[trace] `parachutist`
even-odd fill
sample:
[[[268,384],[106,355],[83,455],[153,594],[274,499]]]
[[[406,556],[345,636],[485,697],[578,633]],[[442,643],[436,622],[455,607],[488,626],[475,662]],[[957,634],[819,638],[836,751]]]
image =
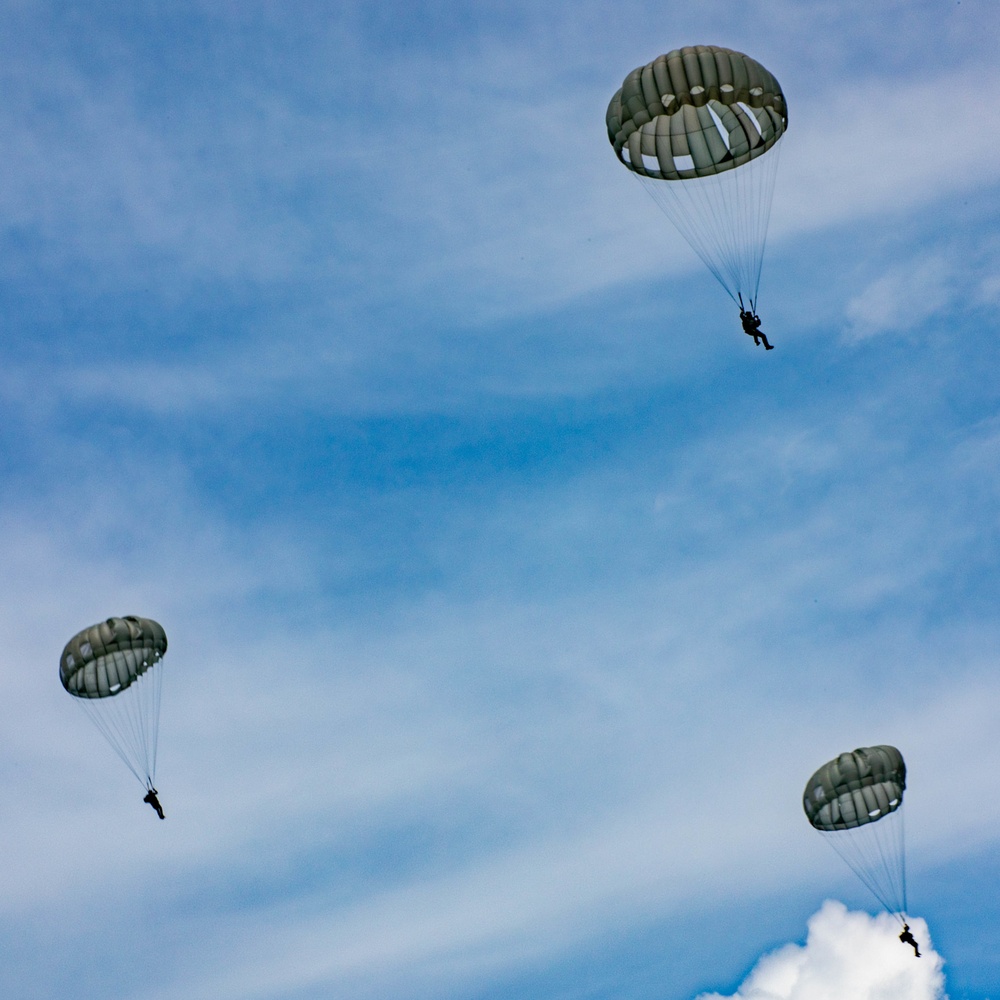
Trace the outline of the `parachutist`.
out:
[[[762,341],[766,350],[770,350],[774,348],[768,341],[766,336],[760,329],[761,320],[754,312],[741,308],[740,313],[740,317],[743,329],[746,334],[753,337],[756,345],[759,346]]]
[[[898,749],[888,745],[877,745],[843,753],[826,763],[811,776],[804,789],[802,800],[805,816],[872,892],[882,906],[903,924],[907,912],[905,882],[905,862],[902,821],[907,767]]]
[[[157,792],[155,788],[150,787],[147,792],[143,800],[144,802],[149,803],[152,808],[154,809],[161,820],[166,819],[161,805],[158,799]]]
[[[906,944],[910,944],[913,948],[915,953],[915,957],[921,957],[919,952],[918,945],[909,928],[908,924],[904,922],[903,930],[899,936],[900,941]]]
[[[672,50],[631,71],[609,102],[605,118],[608,138],[620,163],[636,176],[734,301],[740,290],[748,291],[754,309],[765,246],[778,150],[788,126],[788,106],[778,81],[766,67],[744,53],[718,46],[695,45]]]
[[[112,617],[80,631],[64,646],[59,667],[60,682],[68,694],[76,698],[121,760],[154,797],[155,765],[163,657],[167,649],[167,637],[161,625],[152,619],[130,615],[123,617]],[[156,799],[145,798],[150,804],[161,815]]]

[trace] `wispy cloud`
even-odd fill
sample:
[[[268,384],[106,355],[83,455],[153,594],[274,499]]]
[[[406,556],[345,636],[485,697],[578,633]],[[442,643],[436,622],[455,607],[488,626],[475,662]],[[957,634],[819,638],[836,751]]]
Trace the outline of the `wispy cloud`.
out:
[[[246,296],[259,287],[292,290],[329,309],[328,318],[405,299],[448,323],[480,324],[560,305],[607,288],[697,268],[695,261],[612,156],[603,128],[604,107],[624,73],[617,50],[599,61],[588,51],[559,46],[552,32],[508,33],[452,54],[445,72],[436,52],[398,53],[359,91],[358,25],[347,22],[297,40],[306,64],[326,67],[307,92],[295,69],[269,78],[273,52],[238,40],[210,52],[235,74],[231,89],[172,88],[155,101],[146,94],[148,66],[122,63],[114,88],[64,51],[50,52],[43,67],[15,60],[17,100],[6,103],[8,164],[4,203],[10,225],[43,241],[69,271],[83,266],[88,291],[143,289],[170,302],[219,282]],[[866,74],[846,81],[814,73],[797,80],[774,220],[775,239],[933,200],[945,193],[992,182],[989,152],[998,123],[989,107],[953,95],[996,88],[995,70],[989,67],[903,77]],[[220,73],[203,50],[194,54],[193,81]],[[928,132],[911,127],[913,107],[935,124],[933,152],[927,151]]]
[[[955,273],[950,262],[940,256],[935,256],[894,266],[872,282],[857,296],[848,302],[846,312],[849,325],[846,334],[848,340],[855,343],[881,333],[914,330],[947,308],[957,296]]]
[[[30,811],[7,818],[17,879],[8,884],[7,905],[22,914],[52,903],[123,918],[119,897],[152,866],[164,876],[168,905],[206,907],[218,918],[178,918],[192,939],[182,968],[161,967],[158,995],[269,996],[323,989],[349,996],[378,996],[412,975],[432,994],[548,960],[585,944],[608,921],[627,927],[727,898],[736,879],[747,894],[843,879],[838,860],[813,843],[797,803],[802,780],[833,753],[876,740],[900,743],[914,764],[915,858],[957,836],[963,845],[988,841],[996,824],[984,812],[922,806],[962,801],[950,761],[971,760],[962,782],[988,786],[999,762],[988,738],[996,685],[989,673],[996,632],[924,621],[921,612],[941,561],[967,544],[968,491],[993,461],[995,427],[981,427],[935,458],[933,473],[903,461],[907,448],[888,434],[875,398],[826,420],[772,419],[653,451],[633,470],[631,458],[468,512],[437,506],[446,523],[427,544],[450,568],[431,594],[395,593],[345,615],[318,582],[329,556],[363,563],[380,543],[379,533],[353,542],[309,529],[280,534],[215,521],[181,477],[156,504],[156,468],[132,483],[128,497],[158,521],[149,545],[101,560],[102,543],[134,531],[139,513],[99,475],[76,481],[76,521],[39,515],[35,535],[7,556],[30,600],[8,598],[16,660],[37,663],[38,624],[67,619],[67,633],[91,620],[90,605],[154,612],[159,605],[171,639],[163,750],[169,837],[150,840],[138,793],[107,781],[115,762],[81,720],[62,720],[54,663],[63,636],[50,635],[53,662],[32,683],[49,722],[3,716],[9,744],[23,761],[45,753],[50,777],[30,776]],[[86,805],[59,787],[67,774],[99,790]],[[88,867],[57,845],[71,821]],[[860,698],[874,669],[894,699]],[[107,817],[138,846],[123,854]],[[961,505],[930,487],[937,479],[958,489]]]

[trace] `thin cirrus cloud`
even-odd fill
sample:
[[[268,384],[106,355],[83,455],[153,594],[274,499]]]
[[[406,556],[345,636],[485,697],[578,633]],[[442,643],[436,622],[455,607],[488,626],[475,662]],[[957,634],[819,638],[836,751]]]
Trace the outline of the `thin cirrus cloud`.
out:
[[[848,326],[845,336],[848,341],[856,343],[879,334],[915,329],[950,306],[958,296],[956,273],[951,262],[940,256],[934,256],[891,267],[847,303],[846,312]]]
[[[282,905],[232,919],[241,930],[238,952],[257,955],[250,969],[214,961],[224,944],[206,939],[203,974],[187,968],[175,994],[202,982],[206,995],[243,996],[322,984],[363,994],[355,979],[378,984],[415,968],[449,981],[464,967],[470,978],[519,965],[583,939],[619,904],[638,922],[658,912],[687,885],[692,895],[725,898],[733,871],[746,869],[788,887],[806,870],[803,822],[793,795],[785,795],[816,765],[817,740],[834,753],[879,725],[879,740],[900,733],[950,734],[949,755],[979,759],[954,740],[956,731],[975,736],[970,706],[991,704],[987,691],[949,709],[936,690],[917,716],[887,717],[876,703],[862,711],[842,694],[857,735],[845,733],[835,711],[817,723],[810,690],[776,699],[754,696],[764,663],[776,677],[795,678],[805,657],[792,648],[779,656],[768,639],[776,629],[789,636],[797,627],[776,617],[802,605],[810,591],[857,601],[857,574],[840,557],[823,573],[823,553],[850,543],[846,528],[832,547],[821,529],[864,500],[848,491],[832,494],[813,522],[800,520],[795,538],[780,523],[770,528],[757,561],[741,556],[704,561],[690,574],[674,561],[668,579],[613,588],[589,601],[510,607],[413,608],[410,627],[382,627],[380,640],[321,633],[269,648],[255,642],[246,662],[226,649],[224,634],[199,647],[187,614],[174,615],[191,678],[177,675],[173,730],[183,733],[174,770],[195,776],[206,758],[217,777],[199,776],[200,793],[181,782],[176,792],[196,828],[218,829],[218,811],[247,831],[273,830],[273,842],[247,841],[235,855],[280,858],[323,828],[350,825],[352,808],[337,807],[341,781],[316,804],[316,789],[346,764],[362,787],[356,802],[374,803],[392,772],[410,775],[424,805],[416,809],[403,781],[385,791],[392,812],[429,825],[454,812],[481,818],[474,825],[489,829],[483,804],[526,782],[538,800],[563,796],[559,811],[571,833],[516,828],[533,813],[516,807],[515,846],[498,849],[481,842],[482,860],[453,860],[440,875],[398,876],[378,898],[344,907],[330,886],[314,890],[319,913],[299,923]],[[820,477],[848,442],[862,454],[868,445],[845,423],[844,440],[823,448],[767,438],[749,455],[741,439],[728,451],[692,449],[689,461],[703,466],[677,476],[708,491],[708,470],[725,468],[711,492],[721,502],[730,476],[753,488],[745,473],[771,453],[793,482],[807,470]],[[512,679],[512,663],[533,674],[556,675],[601,712],[579,716],[561,699],[517,698],[508,717],[492,701],[487,678]],[[373,686],[379,663],[407,665],[413,686],[367,699],[354,684],[310,687],[312,712],[295,711],[306,672],[330,670],[330,657]],[[234,868],[230,855],[241,838],[228,818],[220,838],[183,838],[172,879],[183,882]],[[707,743],[704,717],[683,719],[711,667],[713,686],[725,677],[732,699],[712,698],[718,744]],[[923,636],[904,641],[897,622],[878,643],[897,659],[879,663],[881,677],[912,668]],[[857,662],[862,677],[876,649],[871,631],[839,647],[827,636],[829,670]],[[263,693],[253,699],[216,697],[195,681],[194,648],[222,696],[227,676],[240,675]],[[867,599],[893,593],[926,570],[899,552]],[[608,800],[616,770],[642,788],[671,786],[662,799]],[[771,734],[780,728],[783,756],[749,781],[723,759],[772,759]],[[944,840],[964,813],[947,809],[918,825]],[[924,772],[923,787],[948,788],[946,755]],[[294,749],[318,745],[331,727],[342,747],[302,759]],[[202,720],[187,717],[203,697],[226,709]],[[566,799],[568,780],[581,769],[595,782]],[[875,517],[902,521],[897,497],[889,495]],[[924,742],[910,737],[914,759],[936,760]],[[379,748],[371,734],[396,733],[399,745]],[[551,520],[571,513],[566,502],[552,497]],[[727,820],[734,812],[745,818],[745,834],[736,834]],[[268,731],[271,737],[258,749],[244,735]],[[280,735],[287,724],[296,736],[284,751]],[[531,748],[548,747],[540,771]],[[762,840],[759,830],[782,830],[777,841]],[[985,757],[979,781],[988,783],[992,763]],[[781,810],[782,822],[774,824],[764,806]],[[950,688],[958,689],[961,671],[951,667]],[[318,827],[313,808],[332,810]],[[701,747],[700,763],[688,761],[692,745]],[[677,756],[686,761],[683,773],[669,768]],[[481,755],[485,735],[497,754]],[[581,499],[594,497],[594,489],[580,484]],[[941,542],[948,543],[948,525],[939,521]],[[353,746],[359,761],[337,756]],[[650,714],[635,712],[639,693]],[[560,741],[567,769],[556,766]],[[267,684],[277,684],[280,697],[266,695]],[[821,571],[811,586],[805,568]],[[778,856],[788,868],[768,868]],[[824,670],[812,654],[811,672]],[[759,470],[760,488],[771,479]]]
[[[434,295],[443,314],[477,323],[571,301],[575,296],[672,269],[693,270],[692,260],[658,232],[666,224],[636,225],[641,214],[658,215],[630,184],[603,136],[603,109],[618,80],[609,66],[607,86],[560,87],[572,64],[537,59],[521,38],[459,54],[445,74],[422,54],[396,64],[374,83],[373,104],[357,110],[334,99],[355,60],[319,81],[320,99],[279,91],[243,106],[220,90],[192,114],[186,98],[158,105],[84,76],[78,68],[54,57],[45,79],[46,123],[30,112],[31,92],[8,108],[9,164],[4,203],[9,220],[48,235],[52,249],[93,265],[115,266],[115,282],[148,282],[153,261],[167,283],[197,280],[336,285],[347,300],[378,301],[379,297]],[[936,79],[898,77],[864,76],[849,83],[797,80],[774,217],[774,239],[887,210],[891,211],[989,180],[990,137],[996,130],[995,112],[980,102],[956,100],[955,94],[992,88],[994,71],[940,72]],[[913,106],[934,125],[934,155],[927,155],[925,130],[911,128]],[[392,115],[391,141],[378,140],[381,116]],[[137,91],[142,72],[132,66],[131,83]],[[326,44],[344,47],[344,36],[337,32]],[[89,280],[108,281],[103,269]],[[360,225],[359,205],[370,218]]]
[[[486,174],[442,157],[435,131],[418,123],[398,125],[397,133],[411,153],[410,167],[389,187],[379,178],[365,197],[379,191],[392,222],[363,235],[340,232],[341,251],[309,261],[315,235],[301,229],[300,209],[289,202],[289,230],[273,241],[283,265],[270,254],[271,237],[255,222],[251,203],[240,204],[239,194],[167,197],[172,225],[156,229],[155,242],[179,256],[197,252],[206,275],[226,280],[218,266],[235,269],[256,244],[263,287],[293,275],[299,290],[294,305],[257,290],[245,299],[259,314],[247,317],[240,343],[229,337],[214,350],[202,346],[196,359],[142,363],[162,391],[129,393],[143,378],[122,378],[137,362],[73,365],[74,396],[117,398],[121,405],[170,410],[227,407],[262,394],[284,396],[283,385],[310,380],[318,369],[340,384],[340,398],[361,401],[375,364],[402,364],[418,340],[423,366],[448,356],[447,374],[470,351],[463,338],[443,341],[440,328],[479,327],[519,313],[526,318],[584,294],[599,294],[617,285],[697,270],[697,261],[613,157],[601,135],[584,126],[591,102],[535,107],[537,126],[524,132],[523,110],[512,98],[507,109],[494,103],[489,128],[473,120],[456,140],[494,166]],[[815,95],[789,131],[775,210],[773,252],[817,229],[885,211],[896,211],[983,182],[984,138],[990,131],[973,112],[951,114],[943,84],[921,84],[928,115],[947,124],[946,157],[919,156],[903,115],[864,100],[871,82],[833,101]],[[949,300],[944,276],[929,261],[917,270],[899,265],[856,296],[848,308],[849,338],[856,341],[878,331],[925,319]],[[161,169],[189,188],[203,170],[229,173],[227,160],[189,171],[182,163]],[[547,163],[545,147],[525,159],[532,135],[557,136],[558,163]],[[388,300],[402,294],[416,305],[409,317],[397,326]],[[113,245],[102,221],[107,209],[94,208],[96,215],[80,232],[102,230],[101,249]],[[161,273],[167,286],[182,279],[178,260]],[[508,383],[514,392],[520,377],[501,368],[493,386]],[[170,344],[170,311],[153,328]],[[404,268],[384,264],[403,250],[415,263]],[[315,158],[315,149],[290,147],[303,165]],[[253,159],[262,183],[267,179],[267,156]],[[317,131],[304,119],[294,133],[313,137]],[[428,253],[428,240],[444,240],[445,253]],[[394,395],[373,387],[384,408]],[[428,337],[426,328],[433,310],[438,329]],[[114,170],[94,166],[95,174],[114,176]],[[809,192],[807,212],[796,192]],[[126,281],[130,265],[114,272]],[[199,226],[212,238],[203,246]],[[135,170],[156,177],[144,163]],[[455,98],[443,88],[441,103]],[[984,279],[982,298],[993,287]],[[229,222],[212,216],[227,211]]]

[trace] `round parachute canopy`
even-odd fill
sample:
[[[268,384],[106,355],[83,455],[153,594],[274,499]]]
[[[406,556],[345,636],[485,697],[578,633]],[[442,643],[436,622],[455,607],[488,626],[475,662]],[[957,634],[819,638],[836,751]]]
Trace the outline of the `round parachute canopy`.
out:
[[[698,45],[674,50],[631,72],[611,101],[606,117],[609,138],[619,159],[636,174],[668,180],[710,176],[738,167],[770,150],[787,129],[788,115],[784,96],[776,78],[757,61],[740,52],[716,46]]]
[[[121,618],[112,618],[83,630],[73,637],[64,648],[60,663],[60,679],[65,689],[72,695],[82,698],[103,698],[115,696],[123,691],[162,658],[168,646],[164,628],[154,620],[135,616]]]
[[[779,82],[764,66],[745,54],[719,46],[699,45],[676,49],[631,72],[608,106],[606,120],[608,136],[619,160],[635,175],[734,300],[756,307],[781,140],[788,126],[788,109]]]
[[[807,784],[803,797],[803,808],[812,825],[822,831],[849,830],[873,823],[892,813],[901,806],[906,785],[906,767],[901,754],[894,746],[880,745],[841,754],[816,771]]]
[[[111,618],[81,631],[66,644],[60,660],[60,679],[64,688],[85,711],[116,753],[142,784],[154,788],[163,668],[159,665],[167,649],[167,638],[161,625],[154,620],[135,616]]]
[[[904,924],[907,907],[903,796],[906,786],[906,765],[899,750],[890,745],[877,745],[844,753],[820,767],[809,780],[803,794],[803,805],[807,818],[889,912],[897,914]]]

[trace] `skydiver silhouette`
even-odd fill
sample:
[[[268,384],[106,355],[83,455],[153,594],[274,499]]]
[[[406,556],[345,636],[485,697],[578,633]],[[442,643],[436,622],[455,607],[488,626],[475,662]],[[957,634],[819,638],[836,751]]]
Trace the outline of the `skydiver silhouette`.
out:
[[[770,350],[774,347],[768,342],[767,338],[760,329],[761,319],[755,314],[753,303],[751,303],[751,309],[747,310],[743,302],[741,293],[738,294],[740,309],[740,317],[742,326],[745,333],[754,338],[755,345],[759,346],[762,340],[766,350]]]
[[[910,944],[913,948],[915,953],[915,957],[921,957],[916,940],[911,933],[908,924],[904,922],[903,930],[899,936],[900,941],[906,944]]]
[[[158,798],[156,789],[150,786],[147,793],[144,797],[143,801],[149,804],[154,809],[161,820],[166,819],[163,810]]]
[[[759,346],[762,341],[766,350],[772,350],[773,346],[768,341],[766,336],[760,329],[761,320],[755,313],[741,308],[740,313],[740,317],[743,329],[746,334],[753,337],[756,345]]]

